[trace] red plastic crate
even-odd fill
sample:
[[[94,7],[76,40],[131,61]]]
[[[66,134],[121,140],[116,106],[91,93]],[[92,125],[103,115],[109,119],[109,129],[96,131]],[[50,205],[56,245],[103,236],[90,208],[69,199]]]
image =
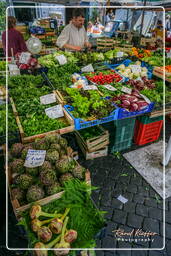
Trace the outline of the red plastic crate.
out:
[[[143,145],[154,141],[158,139],[160,135],[161,129],[163,124],[163,120],[147,124],[144,124],[137,120],[136,121],[136,122],[134,134],[134,142],[138,145]]]

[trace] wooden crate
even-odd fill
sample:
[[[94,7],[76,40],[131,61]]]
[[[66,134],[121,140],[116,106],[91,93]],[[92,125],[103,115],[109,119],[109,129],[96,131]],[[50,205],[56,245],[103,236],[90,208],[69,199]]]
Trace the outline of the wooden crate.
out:
[[[81,135],[79,131],[75,131],[76,136],[78,144],[82,144],[86,150],[87,152],[91,153],[103,148],[109,144],[109,132],[105,130],[104,130],[102,126],[98,126],[98,127],[101,131],[101,135],[95,137],[90,139],[84,140],[84,139]]]
[[[10,198],[13,208],[15,214],[17,219],[19,219],[21,215],[22,212],[30,208],[33,203],[29,203],[25,205],[21,206],[18,200],[12,198],[11,189],[10,185],[12,184],[12,176],[11,169],[8,167],[5,168],[6,175],[8,175],[8,186],[10,197]],[[61,192],[54,194],[50,196],[48,196],[40,200],[33,202],[40,205],[44,205],[51,202],[52,201],[60,198],[64,192],[65,191],[61,191]],[[91,181],[90,174],[89,170],[87,168],[85,175],[85,180],[87,184],[91,185]],[[79,165],[79,164],[76,160],[77,165]],[[5,151],[4,152],[5,154]]]
[[[78,143],[84,156],[86,160],[94,159],[100,157],[107,156],[108,154],[108,146],[105,146],[105,147],[98,150],[94,152],[88,152],[84,146],[80,143]]]
[[[26,33],[27,31],[27,27],[24,25],[18,25],[17,27],[16,25],[16,30],[17,30],[22,33]]]
[[[97,41],[97,49],[113,49],[114,47],[114,40],[109,38],[98,38]]]
[[[21,123],[18,113],[17,108],[16,110],[15,104],[12,98],[10,98],[10,100],[12,107],[14,115],[16,119],[17,124],[19,129],[20,134],[22,143],[34,142],[36,138],[42,138],[50,134],[65,134],[74,131],[74,120],[72,118],[64,108],[63,110],[64,114],[64,118],[70,125],[66,127],[57,130],[46,132],[44,133],[31,136],[29,136],[27,137],[24,132],[24,130]]]
[[[153,71],[153,76],[154,74],[157,78],[158,77],[162,79],[166,79],[165,80],[171,83],[171,78],[168,77],[171,77],[171,74],[167,72],[165,72],[165,78],[162,71],[160,68],[161,67],[155,67]]]

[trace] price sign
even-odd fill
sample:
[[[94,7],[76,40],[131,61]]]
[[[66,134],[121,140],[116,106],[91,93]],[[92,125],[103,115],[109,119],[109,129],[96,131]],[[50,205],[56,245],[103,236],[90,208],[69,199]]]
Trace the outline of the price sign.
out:
[[[121,90],[122,92],[130,94],[132,93],[132,89],[128,88],[124,86],[121,88]]]
[[[56,105],[56,106],[45,109],[45,112],[46,114],[49,118],[54,119],[59,118],[64,116],[63,109],[62,110],[62,105]]]
[[[149,104],[152,102],[149,100],[150,99],[145,96],[146,95],[140,94],[145,101]]]
[[[24,166],[30,168],[41,166],[42,166],[45,160],[46,152],[46,150],[35,150],[29,149],[25,160]]]
[[[67,60],[65,56],[63,55],[58,55],[60,56],[56,56],[56,60],[58,60],[59,64],[62,65],[66,64],[67,62]]]
[[[141,71],[141,66],[139,65],[130,65],[130,67],[133,73],[140,73]]]
[[[0,105],[4,105],[6,102],[0,99]]]
[[[54,93],[50,94],[48,94],[40,97],[40,100],[41,104],[45,105],[50,104],[56,102],[56,98]]]
[[[167,58],[171,58],[171,49],[168,53],[167,51]]]
[[[93,85],[86,85],[82,88],[85,90],[98,90],[97,86]]]
[[[82,73],[87,72],[94,72],[94,68],[93,68],[92,64],[90,64],[86,66],[81,69],[81,72],[84,72]]]
[[[108,84],[106,85],[104,85],[102,86],[111,91],[117,91],[117,89],[112,86]]]
[[[22,52],[20,57],[19,58],[19,62],[22,64],[28,64],[28,62],[31,56],[31,53],[27,52]]]
[[[119,58],[124,56],[122,55],[125,53],[121,52],[117,52],[116,54],[117,55],[115,56]]]

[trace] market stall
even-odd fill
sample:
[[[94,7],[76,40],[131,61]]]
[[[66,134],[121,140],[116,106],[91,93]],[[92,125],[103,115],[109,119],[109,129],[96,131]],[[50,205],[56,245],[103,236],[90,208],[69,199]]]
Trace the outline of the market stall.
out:
[[[8,159],[6,168],[10,199],[17,220],[27,234],[29,248],[44,249],[44,254],[39,254],[38,250],[35,255],[67,255],[73,248],[95,248],[99,234],[102,235],[106,222],[103,211],[99,210],[91,198],[91,193],[95,188],[91,184],[90,171],[83,165],[86,161],[115,154],[130,149],[133,145],[137,147],[144,146],[157,141],[160,137],[162,131],[164,115],[171,114],[171,67],[170,50],[161,48],[156,44],[152,47],[146,47],[143,37],[139,46],[134,47],[131,37],[124,39],[118,37],[111,39],[105,37],[98,39],[96,47],[79,51],[65,51],[56,47],[51,53],[46,50],[42,50],[42,45],[47,40],[56,42],[56,31],[45,32],[32,27],[31,33],[36,35],[27,41],[28,52],[17,53],[5,61],[0,61],[0,121],[3,125],[0,130],[0,144],[4,157],[8,150]],[[6,108],[5,101],[8,101],[8,146],[5,140],[6,133],[5,128]],[[8,85],[5,91],[5,77],[8,73]],[[47,20],[40,24],[46,26],[48,22]],[[165,106],[163,106],[164,92],[165,96]],[[63,251],[59,253],[58,249],[66,249]],[[163,66],[165,57],[166,67]],[[111,127],[108,131],[106,124]],[[53,251],[47,250],[53,247]]]

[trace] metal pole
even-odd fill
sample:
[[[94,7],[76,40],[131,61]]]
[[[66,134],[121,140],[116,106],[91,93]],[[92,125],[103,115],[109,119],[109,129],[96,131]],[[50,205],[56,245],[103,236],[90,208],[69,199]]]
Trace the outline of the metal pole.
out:
[[[170,136],[167,146],[165,154],[165,163],[163,160],[163,165],[166,166],[168,165],[169,161],[171,158],[171,136]]]
[[[144,19],[145,10],[143,8],[142,16],[141,23],[140,36],[142,36],[143,27]],[[144,0],[143,6],[146,6],[147,0]]]

